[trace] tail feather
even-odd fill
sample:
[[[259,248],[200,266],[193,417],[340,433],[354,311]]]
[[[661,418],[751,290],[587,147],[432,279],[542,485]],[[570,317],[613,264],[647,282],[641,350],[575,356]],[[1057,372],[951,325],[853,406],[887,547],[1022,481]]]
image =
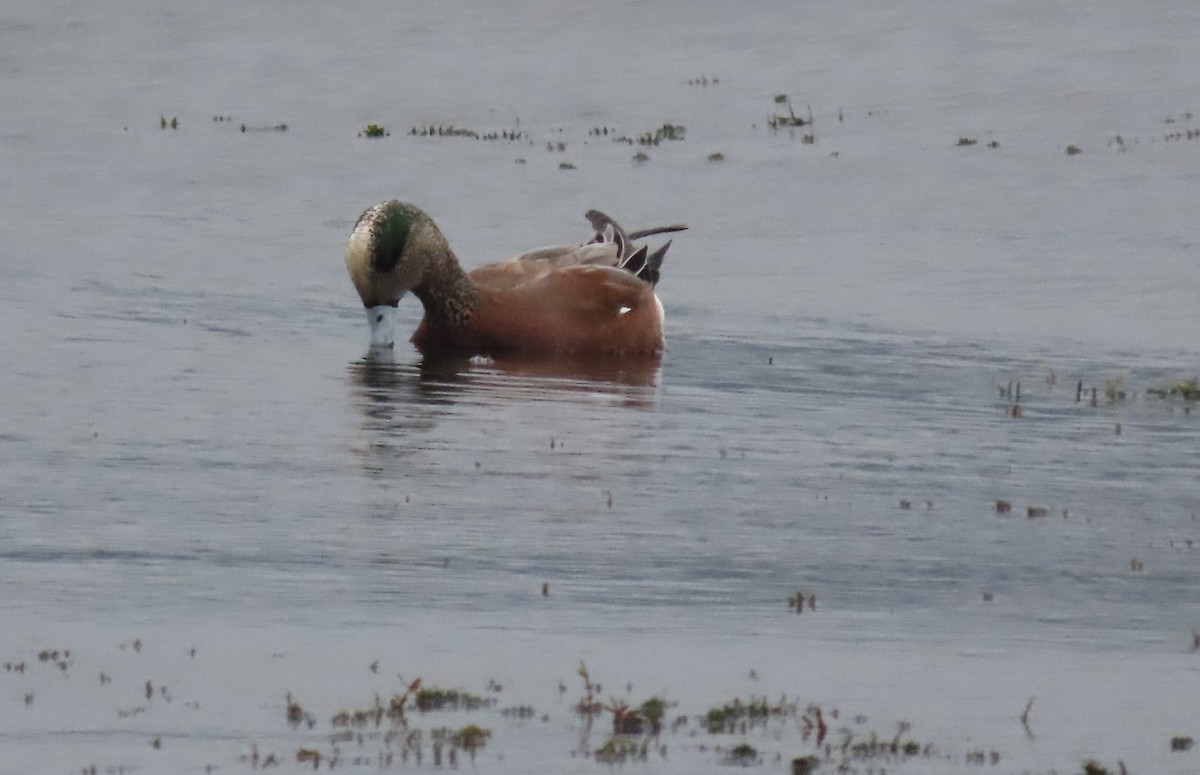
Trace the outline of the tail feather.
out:
[[[629,239],[634,240],[641,239],[645,237],[665,233],[670,233],[683,231],[689,228],[686,224],[673,224],[668,226],[654,227],[630,232],[626,235]]]
[[[584,214],[596,233],[589,243],[615,243],[617,247],[616,266],[656,286],[661,274],[661,266],[671,242],[670,240],[651,254],[644,244],[634,249],[633,241],[649,236],[682,231],[688,228],[685,224],[675,224],[638,230],[626,233],[615,220],[601,211],[590,209]]]
[[[670,239],[667,242],[646,258],[644,267],[637,275],[652,285],[657,285],[660,278],[660,274],[661,266],[667,251],[671,244]]]

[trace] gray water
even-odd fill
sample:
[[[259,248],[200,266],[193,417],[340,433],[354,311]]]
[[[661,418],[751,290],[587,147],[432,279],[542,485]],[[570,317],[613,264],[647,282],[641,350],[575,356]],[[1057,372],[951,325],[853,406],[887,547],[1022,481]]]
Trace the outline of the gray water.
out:
[[[575,713],[582,661],[609,703],[663,696],[685,720],[626,768],[687,773],[725,768],[731,746],[748,741],[771,772],[811,753],[828,769],[959,772],[995,751],[991,772],[1078,772],[1085,757],[1133,772],[1195,772],[1200,753],[1171,751],[1172,736],[1200,736],[1200,656],[1191,649],[1200,618],[1200,416],[1192,402],[1150,393],[1198,376],[1197,272],[1199,9],[1192,4],[850,3],[390,4],[154,4],[9,3],[0,15],[0,662],[0,773],[250,771],[274,753],[283,770],[308,771],[302,747],[357,770],[434,769],[428,736],[423,763],[384,760],[393,742],[333,740],[332,714],[390,698],[414,678],[496,699],[481,711],[409,714],[407,731],[477,724],[493,733],[470,767],[487,772],[594,772],[613,719],[605,710],[589,725]],[[429,210],[467,266],[588,235],[582,212],[597,206],[632,228],[686,220],[663,269],[668,349],[661,362],[429,362],[402,343],[388,356],[367,356],[363,316],[340,261],[345,238],[363,207],[394,196]],[[797,703],[797,713],[732,734],[710,734],[700,722],[709,708],[760,696]],[[902,721],[922,755],[846,759],[841,741],[893,737]],[[588,133],[597,126],[633,137],[669,122],[687,126],[686,139],[641,149]],[[517,142],[409,136],[410,126],[453,125],[483,132],[520,129]],[[803,734],[810,703],[831,718],[831,750]],[[781,93],[812,126],[769,130]],[[315,722],[288,725],[289,691]],[[415,327],[420,307],[406,299],[399,326]],[[798,616],[787,603],[798,591],[817,600]],[[368,122],[387,126],[390,137],[359,137]],[[529,720],[499,713],[526,704]]]

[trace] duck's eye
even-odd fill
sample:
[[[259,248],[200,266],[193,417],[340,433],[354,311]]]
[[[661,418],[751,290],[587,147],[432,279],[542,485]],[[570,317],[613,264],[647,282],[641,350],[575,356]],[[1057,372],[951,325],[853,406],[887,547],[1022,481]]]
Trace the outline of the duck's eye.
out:
[[[384,316],[380,312],[376,317],[375,321],[376,323],[380,323],[382,321]]]

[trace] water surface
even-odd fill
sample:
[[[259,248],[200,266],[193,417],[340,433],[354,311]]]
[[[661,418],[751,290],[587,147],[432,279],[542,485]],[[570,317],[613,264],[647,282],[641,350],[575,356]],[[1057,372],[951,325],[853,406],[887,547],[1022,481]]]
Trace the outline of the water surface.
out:
[[[486,772],[594,772],[612,717],[606,710],[589,730],[574,711],[583,661],[610,703],[664,696],[688,723],[662,735],[643,766],[654,772],[719,770],[733,745],[750,742],[773,772],[817,748],[800,718],[811,702],[830,715],[837,739],[891,738],[903,721],[926,754],[850,761],[852,768],[961,772],[976,752],[999,753],[998,772],[1075,772],[1086,757],[1134,772],[1191,772],[1200,753],[1170,751],[1171,736],[1200,734],[1195,722],[1200,426],[1193,404],[1147,393],[1197,376],[1195,154],[1193,5],[949,8],[938,2],[765,4],[747,12],[715,3],[472,6],[160,5],[132,1],[96,8],[17,3],[0,18],[0,210],[5,236],[0,268],[0,662],[0,772],[245,771],[272,753],[289,770],[303,747],[358,769],[380,769],[385,741],[332,742],[332,714],[391,697],[415,678],[496,698],[491,709],[411,715],[410,729],[481,725],[494,733],[473,766]],[[582,212],[597,206],[633,228],[687,220],[663,268],[668,348],[661,361],[426,361],[406,346],[373,356],[340,252],[360,210],[393,195],[427,208],[468,266],[588,234]],[[701,717],[734,698],[786,696],[798,713],[737,735],[709,735]],[[669,121],[687,126],[686,139],[645,149],[595,138],[596,126],[635,136]],[[517,143],[407,136],[411,125],[522,130]],[[812,128],[771,132],[765,122],[781,92],[816,118]],[[287,724],[287,692],[314,716],[314,726]],[[392,130],[378,141],[356,136],[372,121]],[[800,616],[787,606],[796,592],[817,598]],[[399,325],[414,328],[420,311],[407,299]],[[530,720],[499,713],[526,704]]]

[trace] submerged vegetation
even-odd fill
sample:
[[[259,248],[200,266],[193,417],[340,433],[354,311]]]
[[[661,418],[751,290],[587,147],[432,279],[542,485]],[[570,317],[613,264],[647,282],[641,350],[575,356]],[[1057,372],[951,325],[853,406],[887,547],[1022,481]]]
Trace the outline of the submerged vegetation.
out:
[[[639,143],[656,145],[665,140],[670,141],[681,141],[685,139],[686,127],[680,124],[673,124],[668,122],[651,132],[646,133],[639,138]]]
[[[412,126],[407,134],[414,137],[465,138],[488,141],[515,141],[528,138],[523,131],[516,129],[506,129],[481,132],[470,128],[458,127],[452,124],[444,125]]]
[[[255,132],[275,132],[282,133],[288,131],[288,126],[285,122],[271,125],[251,126],[243,123],[240,126],[240,133]]]
[[[773,704],[764,698],[751,698],[744,702],[736,698],[729,702],[709,709],[705,717],[705,727],[710,734],[731,734],[739,732],[744,733],[751,727],[764,725],[770,718],[785,718],[797,716],[796,704],[787,702],[786,697]]]
[[[460,689],[443,689],[435,687],[426,687],[422,686],[417,691],[413,701],[417,710],[422,712],[439,711],[476,710],[496,705],[496,699],[473,694]]]
[[[775,111],[768,117],[768,126],[772,129],[809,126],[813,124],[811,106],[808,107],[807,117],[798,117],[787,94],[777,94],[774,98],[774,103],[778,106],[783,106],[787,112],[786,116]]]
[[[633,134],[621,133],[616,126],[606,123],[580,128],[561,126],[544,129],[552,139],[546,144],[549,150],[565,151],[568,139],[577,131],[586,131],[586,138],[602,138],[615,143],[646,148],[657,147],[665,142],[685,140],[689,132],[684,124],[667,121],[653,129]],[[413,124],[406,134],[413,138],[455,138],[508,143],[536,144],[528,129],[522,129],[519,116],[515,116],[515,125],[510,128],[483,130],[446,123]],[[806,104],[802,113],[798,113],[789,94],[782,92],[773,95],[773,107],[767,114],[766,127],[776,134],[783,130],[806,145],[816,144],[815,121],[812,105]],[[1164,121],[1170,131],[1147,142],[1200,140],[1200,128],[1175,125],[1193,121],[1194,115],[1189,111],[1167,117]],[[356,132],[358,138],[377,139],[391,137],[391,132],[382,124],[370,123]],[[1139,143],[1138,138],[1127,138],[1120,133],[1108,137],[1105,144],[1119,152],[1126,152]],[[960,135],[955,144],[958,148],[982,145],[990,149],[999,149],[1000,143],[994,139],[984,143],[976,136]],[[241,132],[288,132],[288,124],[243,125],[239,125]],[[686,79],[687,86],[704,88],[722,83],[719,77],[702,75]],[[179,118],[160,115],[159,129],[179,129]],[[707,162],[722,162],[727,158],[722,150],[706,154]],[[1075,156],[1084,152],[1081,145],[1072,143],[1065,146],[1066,155]],[[633,156],[634,165],[642,166],[651,159],[643,150]],[[1018,403],[1009,407],[1009,417],[1021,418],[1025,410]],[[889,110],[876,108],[863,111],[860,115],[874,117],[887,114]],[[232,115],[218,114],[212,116],[214,123],[232,122]],[[837,125],[843,124],[849,119],[840,106],[836,111]],[[557,165],[560,170],[576,170],[576,162],[563,162]],[[842,150],[831,150],[828,157],[840,158]],[[516,164],[527,164],[527,157],[516,157]],[[756,131],[759,125],[754,122],[750,127]],[[582,144],[589,144],[589,139],[579,139]]]
[[[562,753],[609,766],[675,759],[682,755],[710,764],[739,767],[763,765],[796,775],[828,771],[841,773],[904,772],[911,762],[917,771],[936,763],[939,771],[968,765],[997,766],[1005,759],[1001,751],[977,746],[955,751],[916,737],[909,722],[900,720],[882,730],[872,727],[865,714],[844,714],[835,706],[800,703],[787,697],[737,696],[690,715],[671,713],[677,704],[658,692],[634,701],[632,684],[624,684],[625,700],[611,695],[581,662],[576,672],[581,683],[578,698],[566,699],[567,685],[559,680],[560,709],[574,722],[575,749]],[[490,753],[497,740],[535,723],[542,738],[563,726],[559,713],[521,704],[498,710],[496,697],[504,692],[504,686],[492,679],[479,692],[387,677],[376,659],[369,668],[383,685],[400,683],[389,691],[377,691],[363,704],[330,712],[311,709],[293,693],[286,694],[282,717],[275,716],[274,750],[252,739],[227,753],[228,759],[197,763],[197,768],[211,773],[236,761],[253,770],[280,768],[291,762],[317,770],[363,767],[384,770],[409,766],[454,769],[471,764],[486,765],[485,756],[503,760],[513,747]],[[135,651],[121,667],[133,680],[101,682],[110,697],[127,689],[146,697],[146,703],[119,716],[124,719],[139,717],[152,728],[172,697],[157,681],[135,677]],[[37,649],[4,661],[8,681],[24,681],[31,670],[70,677],[59,665],[74,666],[78,657],[68,649]],[[1180,753],[1192,750],[1193,738],[1176,734],[1168,739],[1170,751]],[[146,737],[152,749],[159,752],[171,740],[156,731]],[[1089,759],[1082,764],[1084,773],[1118,772]],[[1019,721],[1028,732],[1031,699]],[[198,704],[185,698],[184,707],[199,710]],[[433,713],[440,723],[427,723]],[[593,742],[593,729],[602,731]]]
[[[811,106],[807,106],[807,115],[798,117],[787,94],[777,94],[773,100],[776,105],[786,108],[787,114],[785,115],[779,112],[772,112],[768,117],[767,125],[771,130],[790,129],[808,127],[808,131],[804,132],[801,137],[802,143],[807,144],[814,144],[817,140],[812,128],[814,121]],[[839,124],[842,119],[841,111],[839,111]]]
[[[701,742],[699,751],[714,750],[721,764],[744,767],[765,762],[767,755],[762,742],[751,742],[748,738],[786,742],[791,751],[798,745],[808,746],[812,752],[791,759],[793,773],[810,773],[823,763],[840,772],[856,772],[896,764],[910,758],[933,756],[934,747],[909,736],[910,724],[900,721],[894,733],[886,737],[874,731],[860,731],[840,722],[841,714],[837,709],[827,710],[813,703],[803,708],[785,697],[773,701],[763,697],[735,698],[714,706],[698,716],[677,715],[668,728],[666,711],[674,704],[657,695],[637,705],[623,700],[602,701],[603,687],[594,680],[584,664],[576,671],[583,682],[583,693],[573,707],[583,721],[582,752],[602,764],[621,764],[631,761],[646,761],[653,754],[667,758],[668,746],[662,737],[668,733],[693,738],[702,731],[716,744]],[[611,715],[612,729],[601,744],[593,748],[586,742],[596,718]],[[866,723],[865,716],[856,716],[853,722],[857,727]],[[773,752],[774,761],[782,761],[783,749]],[[995,750],[990,753],[994,764],[1001,758]]]
[[[1097,384],[1089,384],[1081,378],[1074,383],[1074,404],[1087,404],[1094,407],[1119,405],[1137,398],[1140,394],[1146,398],[1162,400],[1180,399],[1185,403],[1184,412],[1190,414],[1191,402],[1200,401],[1200,379],[1194,378],[1182,379],[1166,384],[1150,385],[1139,392],[1128,384],[1129,372],[1125,370],[1113,377],[1101,379]],[[1010,380],[1006,385],[999,385],[999,396],[1007,403],[1006,412],[1012,416],[1023,416],[1021,382]],[[1042,381],[1048,390],[1047,395],[1052,392],[1057,383],[1057,374],[1050,370]]]
[[[650,751],[650,741],[646,739],[639,739],[618,735],[612,735],[591,754],[597,763],[612,765],[617,764],[623,764],[627,761],[646,761]]]
[[[1167,387],[1153,387],[1146,390],[1147,395],[1155,398],[1166,399],[1172,397],[1179,397],[1186,401],[1200,401],[1200,380],[1194,379],[1183,380]]]
[[[725,763],[740,766],[748,766],[758,763],[759,759],[759,753],[757,749],[748,743],[739,743],[729,750],[725,758]]]

